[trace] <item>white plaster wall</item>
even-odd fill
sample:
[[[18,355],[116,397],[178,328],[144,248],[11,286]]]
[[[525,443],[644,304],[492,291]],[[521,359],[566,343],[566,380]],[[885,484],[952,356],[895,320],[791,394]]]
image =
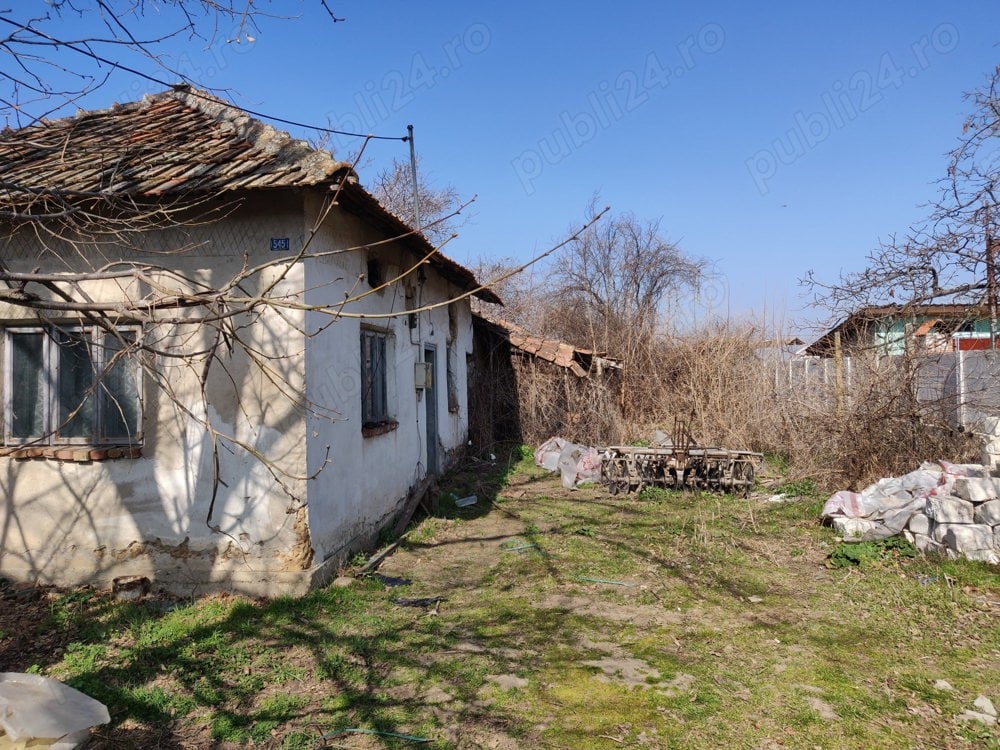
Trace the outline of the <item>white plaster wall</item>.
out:
[[[447,452],[465,443],[468,421],[465,356],[471,349],[471,315],[467,301],[459,303],[458,379],[461,408],[454,415],[448,411],[445,359],[449,312],[443,307],[420,314],[418,328],[409,328],[403,282],[340,306],[345,298],[369,291],[368,283],[355,284],[359,275],[364,274],[369,255],[382,261],[387,280],[406,270],[416,260],[390,245],[308,263],[306,271],[308,304],[336,306],[349,315],[379,316],[389,311],[404,313],[396,317],[341,317],[324,329],[330,317],[316,312],[307,316],[307,329],[315,333],[306,353],[306,382],[309,401],[336,411],[336,418],[325,418],[314,408],[307,417],[309,474],[318,473],[309,486],[309,525],[317,560],[340,561],[370,541],[399,509],[409,489],[426,474],[426,400],[414,387],[414,366],[428,343],[437,347],[439,460],[443,462]],[[397,430],[364,438],[361,425],[360,332],[363,325],[390,333],[389,399]],[[339,212],[330,218],[316,242],[322,247],[361,245],[378,238],[365,232],[357,219]],[[412,304],[425,305],[449,299],[458,293],[431,269]],[[414,273],[407,282],[417,284]]]
[[[426,474],[426,402],[415,390],[413,368],[425,344],[437,349],[439,460],[464,444],[467,432],[466,355],[472,350],[471,315],[467,300],[457,304],[457,413],[448,411],[446,364],[448,314],[446,306],[419,314],[419,327],[411,331],[406,317],[332,320],[326,313],[289,310],[265,313],[240,332],[271,361],[267,377],[238,356],[227,363],[236,387],[219,369],[209,383],[210,405],[207,414],[198,401],[198,369],[164,356],[154,363],[164,382],[145,377],[143,458],[84,463],[0,457],[0,574],[67,584],[83,582],[107,583],[114,575],[143,574],[176,591],[190,593],[222,588],[264,594],[300,590],[322,571],[323,561],[337,562],[370,541],[398,510],[409,489]],[[193,248],[168,260],[214,286],[248,265],[282,257],[269,251],[271,237],[289,237],[293,250],[303,244],[319,205],[312,197],[285,199],[263,195],[219,225],[179,229],[149,239],[149,249]],[[356,251],[308,261],[288,271],[277,291],[295,300],[335,309],[348,295],[370,289],[357,279],[366,269],[367,252]],[[399,428],[381,436],[361,436],[360,333],[362,324],[386,330],[392,337],[389,398]],[[379,240],[356,219],[338,210],[329,217],[309,248],[313,252],[341,249]],[[220,484],[209,530],[206,519],[213,490],[211,441],[199,418],[272,460],[279,482],[261,461],[240,448],[220,449]],[[376,315],[407,308],[402,284],[343,306],[345,313]],[[4,259],[20,270],[39,266],[38,248],[21,236],[4,245]],[[459,292],[429,269],[416,303],[428,304],[453,298]],[[415,261],[398,248],[386,245],[375,251],[390,278]],[[189,327],[165,331],[161,346],[196,346]],[[88,288],[95,296],[135,294],[135,290],[107,284]],[[0,322],[17,319],[24,311],[0,306]],[[192,409],[194,419],[176,408],[175,400]],[[305,392],[306,402],[288,396]]]
[[[269,380],[238,354],[225,360],[229,376],[218,367],[209,382],[210,405],[206,414],[198,395],[199,368],[168,357],[158,357],[154,369],[164,374],[163,385],[145,376],[143,458],[80,463],[47,459],[0,458],[0,574],[70,584],[84,581],[106,583],[116,575],[143,574],[172,589],[188,593],[222,587],[265,594],[285,579],[302,578],[301,569],[310,565],[304,511],[295,511],[305,496],[304,408],[289,393],[302,393],[302,340],[295,330],[303,313],[286,310],[281,316],[267,311],[240,333],[275,364]],[[222,224],[182,230],[157,238],[158,249],[188,243],[196,249],[169,259],[188,272],[216,285],[239,270],[246,252],[250,263],[271,260],[270,237],[290,237],[293,248],[303,240],[301,204],[266,202],[236,213]],[[213,516],[214,531],[205,523],[214,486],[211,442],[204,427],[177,408],[175,400],[221,431],[268,457],[282,480],[280,484],[260,460],[220,440],[220,478]],[[21,268],[35,267],[38,250],[27,237],[6,243],[5,258]],[[165,334],[161,346],[194,348],[199,338],[190,328],[146,327],[147,333]],[[295,267],[277,289],[299,294],[303,284],[301,267]],[[0,308],[0,318],[9,323],[24,314],[22,310]],[[106,285],[88,290],[101,296],[114,292]]]

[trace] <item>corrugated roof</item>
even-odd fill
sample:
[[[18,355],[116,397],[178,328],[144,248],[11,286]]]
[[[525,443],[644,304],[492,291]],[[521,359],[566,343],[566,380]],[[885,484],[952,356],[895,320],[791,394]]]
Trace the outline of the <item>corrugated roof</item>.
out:
[[[392,237],[412,232],[411,227],[380,204],[377,199],[360,186],[350,164],[341,161],[207,93],[183,86],[132,102],[52,121],[44,121],[19,130],[4,129],[0,134],[0,202],[18,205],[40,195],[57,194],[68,199],[106,195],[152,198],[248,190],[313,187],[324,188],[344,182],[338,203]],[[479,286],[472,272],[437,252],[429,264],[466,292]],[[434,249],[421,234],[415,234],[400,241],[422,257]],[[488,288],[475,293],[483,300],[499,304],[499,298]]]

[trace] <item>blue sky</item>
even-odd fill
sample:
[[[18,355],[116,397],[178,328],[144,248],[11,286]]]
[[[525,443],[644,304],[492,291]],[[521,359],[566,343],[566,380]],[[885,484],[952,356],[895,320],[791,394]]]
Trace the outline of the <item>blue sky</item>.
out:
[[[452,183],[463,196],[478,195],[470,220],[447,252],[461,262],[473,264],[478,257],[530,258],[582,220],[591,197],[644,219],[662,218],[662,233],[689,254],[711,260],[720,276],[702,296],[719,315],[783,318],[789,330],[806,333],[805,323],[824,317],[802,297],[798,281],[810,268],[825,280],[863,265],[866,252],[924,215],[967,110],[962,93],[981,85],[1000,58],[1000,7],[994,1],[793,3],[675,2],[416,3],[327,0],[344,23],[332,24],[317,0],[270,4],[275,13],[297,18],[263,20],[248,43],[178,41],[170,47],[205,87],[229,90],[237,104],[293,120],[400,137],[412,122],[423,167],[433,183]],[[86,104],[101,107],[158,87],[117,77]],[[362,177],[408,152],[402,142],[388,141],[371,144]],[[338,138],[338,155],[347,156],[358,143]]]

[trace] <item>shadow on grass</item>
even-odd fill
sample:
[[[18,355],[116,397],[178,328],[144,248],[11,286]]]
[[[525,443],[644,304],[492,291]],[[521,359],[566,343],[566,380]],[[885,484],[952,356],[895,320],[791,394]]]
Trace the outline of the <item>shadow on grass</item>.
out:
[[[97,732],[86,748],[161,747],[229,748],[247,742],[266,747],[319,747],[323,734],[353,727],[384,734],[386,747],[398,746],[389,734],[412,734],[417,726],[435,736],[449,728],[438,717],[441,699],[433,697],[432,687],[444,685],[456,707],[448,721],[496,725],[505,719],[485,709],[477,694],[483,679],[462,671],[473,668],[467,660],[426,658],[449,648],[453,637],[438,633],[436,620],[388,604],[386,590],[372,581],[347,589],[318,590],[304,597],[258,602],[239,599],[211,600],[165,613],[148,603],[124,606],[108,601],[88,613],[92,619],[107,622],[107,633],[90,632],[91,640],[80,642],[67,654],[65,682],[108,705],[113,724]],[[120,624],[122,608],[132,627],[117,631],[115,647],[108,644],[113,622]],[[73,654],[90,654],[87,661],[74,658]]]
[[[331,588],[300,597],[261,602],[221,598],[165,611],[153,601],[126,605],[97,600],[68,614],[65,626],[77,629],[59,670],[67,683],[109,705],[113,723],[91,740],[90,748],[159,747],[229,748],[241,743],[288,748],[321,746],[323,733],[355,727],[388,734],[428,733],[438,738],[466,722],[522,736],[531,728],[485,704],[479,693],[487,670],[509,671],[510,662],[490,655],[506,652],[514,639],[538,649],[559,639],[574,642],[574,617],[568,612],[546,612],[499,600],[483,604],[482,614],[455,615],[456,631],[420,612],[390,605],[391,592],[369,579],[347,589]],[[696,499],[672,500],[681,518],[673,518],[669,504],[639,505],[647,501],[614,499],[583,491],[571,500],[551,500],[558,510],[557,528],[545,532],[526,522],[525,540],[542,546],[550,535],[593,529],[592,542],[651,564],[708,597],[730,598],[751,593],[742,574],[708,565],[710,553],[694,545]],[[478,502],[465,508],[439,502],[435,515],[472,520],[494,511],[520,518],[516,502],[498,497],[513,481],[523,485],[523,453],[512,463],[472,463],[442,479],[442,487],[455,499],[475,493]],[[552,578],[568,581],[572,576],[556,558],[544,555],[544,565]],[[650,543],[665,532],[678,542],[666,557]],[[484,650],[474,654],[453,651],[462,634]],[[447,712],[433,690],[444,685],[450,697]],[[411,746],[405,742],[385,738],[382,746]],[[615,526],[614,513],[629,519]]]

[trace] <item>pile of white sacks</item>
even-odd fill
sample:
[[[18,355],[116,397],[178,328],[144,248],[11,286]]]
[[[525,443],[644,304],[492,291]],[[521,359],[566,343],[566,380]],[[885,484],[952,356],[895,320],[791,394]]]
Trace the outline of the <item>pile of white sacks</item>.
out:
[[[552,437],[544,442],[534,453],[534,458],[537,465],[550,471],[560,473],[563,487],[572,488],[581,484],[599,481],[601,473],[601,456],[596,448],[572,443],[560,437]]]
[[[994,477],[989,466],[974,464],[954,464],[943,461],[936,463],[925,463],[918,469],[903,476],[884,478],[860,492],[838,491],[826,502],[822,514],[824,519],[829,519],[845,541],[870,541],[902,534],[921,551],[1000,564],[1000,478]]]

